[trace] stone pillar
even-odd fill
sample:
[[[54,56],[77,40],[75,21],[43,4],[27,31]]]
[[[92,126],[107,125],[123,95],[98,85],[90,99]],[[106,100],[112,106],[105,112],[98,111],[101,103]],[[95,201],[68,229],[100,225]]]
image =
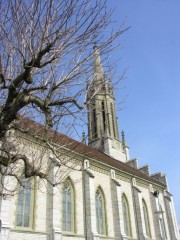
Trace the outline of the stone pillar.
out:
[[[61,240],[62,238],[62,234],[60,229],[53,228],[52,231],[52,240]]]
[[[8,240],[9,238],[10,228],[11,230],[10,224],[6,222],[5,222],[1,223],[0,240]]]
[[[160,205],[158,197],[159,196],[155,197],[156,206],[156,210],[157,209],[155,213],[156,213],[158,219],[158,223],[157,227],[159,224],[159,228],[155,228],[156,230],[160,230],[160,234],[158,239],[166,240],[165,225],[164,227],[163,218],[163,212],[161,208],[160,209]]]
[[[61,226],[62,220],[61,218],[62,216],[60,209],[61,200],[59,190],[57,187],[54,187],[53,190],[52,199],[53,197],[52,202],[52,240],[61,240],[62,238]]]
[[[170,234],[171,239],[175,240],[179,240],[180,238],[177,225],[175,213],[174,208],[173,200],[172,196],[169,192],[165,191],[164,193],[164,197],[165,205],[167,216],[168,226]]]
[[[99,235],[97,232],[96,216],[95,195],[94,180],[94,176],[89,170],[85,169],[83,171],[83,182],[84,200],[84,214],[85,232],[85,239],[90,240],[99,240]]]
[[[137,230],[138,240],[145,240],[149,238],[146,235],[145,224],[143,215],[143,211],[142,200],[141,192],[137,187],[133,185],[132,189],[133,195],[134,207],[136,219],[137,223],[136,221]]]
[[[118,240],[125,240],[127,239],[124,233],[124,225],[122,209],[121,197],[122,193],[121,190],[121,186],[117,180],[112,178],[111,181],[111,192],[113,204],[114,208],[113,206],[114,225],[115,239]]]
[[[158,198],[154,196],[152,186],[149,187],[151,188],[149,194],[150,192],[150,200],[153,213],[152,216],[153,214],[153,219],[155,230],[155,234],[156,238],[160,240],[162,239],[162,235],[160,229],[159,214],[160,214],[159,210],[160,211],[158,202]]]
[[[61,217],[62,215],[60,209],[61,200],[60,191],[57,187],[54,187],[51,185],[50,184],[47,193],[47,225],[48,235],[47,239],[50,240],[61,240],[62,238],[61,224],[62,220]],[[58,164],[57,166],[55,160],[52,159],[54,165],[51,170],[51,174],[52,180],[56,174],[59,168]]]
[[[3,198],[1,195],[0,200],[0,225],[1,229],[0,234],[0,240],[8,240],[11,228],[12,211],[11,210],[12,203],[12,199],[11,197],[7,197]],[[12,183],[12,182],[7,180],[7,184],[10,184],[8,185],[9,187]]]

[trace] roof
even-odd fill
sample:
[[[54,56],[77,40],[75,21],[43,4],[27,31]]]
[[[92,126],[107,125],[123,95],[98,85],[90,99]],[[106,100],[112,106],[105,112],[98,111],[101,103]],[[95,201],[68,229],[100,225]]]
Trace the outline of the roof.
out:
[[[108,165],[120,170],[128,173],[134,176],[134,177],[138,177],[156,184],[166,187],[164,184],[155,180],[150,176],[147,175],[132,167],[127,164],[115,159],[96,149],[86,145],[71,138],[63,134],[58,132],[51,129],[49,129],[48,132],[48,139],[55,143],[70,149],[80,154],[84,155],[88,158],[92,158],[100,162]],[[21,118],[18,124],[18,127],[28,133],[42,137],[45,131],[45,129],[43,125],[28,118]]]

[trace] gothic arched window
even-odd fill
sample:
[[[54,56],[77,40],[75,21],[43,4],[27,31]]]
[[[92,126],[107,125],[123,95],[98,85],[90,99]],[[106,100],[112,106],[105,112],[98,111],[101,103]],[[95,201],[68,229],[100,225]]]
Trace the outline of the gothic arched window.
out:
[[[146,235],[149,237],[151,237],[150,227],[149,220],[148,212],[146,204],[144,200],[142,202],[143,210],[143,214],[145,226]]]
[[[97,132],[97,119],[96,112],[96,108],[95,104],[93,104],[92,115],[92,124],[93,134],[93,138],[97,138],[98,137]]]
[[[129,209],[129,205],[126,197],[123,193],[122,198],[122,209],[123,215],[124,229],[125,233],[127,236],[131,236],[131,229],[130,218]]]
[[[101,104],[102,104],[102,115],[103,127],[104,132],[106,128],[106,121],[105,108],[105,104],[103,100]]]
[[[63,231],[67,231],[71,232],[74,231],[74,193],[72,185],[69,179],[64,183],[63,188],[62,197],[63,205],[62,203],[63,211],[63,215],[62,217],[63,221],[63,225],[62,227]]]
[[[111,110],[112,122],[112,126],[113,130],[114,138],[116,138],[116,133],[115,122],[115,118],[113,105],[111,102],[110,107],[111,105]]]
[[[25,179],[21,180],[21,185],[19,189],[17,204],[16,219],[16,227],[23,227],[28,228],[32,227],[33,211],[33,198],[32,181],[29,179]]]
[[[106,231],[105,216],[105,200],[102,192],[99,188],[96,192],[96,197],[95,195],[96,201],[96,212],[97,226],[97,230],[100,235],[106,235]]]

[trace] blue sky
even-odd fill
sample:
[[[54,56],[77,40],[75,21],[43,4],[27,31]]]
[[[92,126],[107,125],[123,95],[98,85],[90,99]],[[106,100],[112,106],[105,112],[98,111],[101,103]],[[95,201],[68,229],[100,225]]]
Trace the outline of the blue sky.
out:
[[[114,24],[115,29],[127,16],[125,26],[131,26],[131,29],[126,32],[119,40],[122,48],[113,53],[113,58],[121,58],[117,67],[117,72],[120,73],[124,67],[129,67],[125,80],[121,82],[120,89],[116,89],[116,94],[117,104],[121,103],[120,105],[123,110],[118,112],[119,126],[120,130],[124,129],[126,136],[126,140],[130,148],[130,152],[131,158],[138,157],[139,166],[149,164],[151,173],[160,172],[166,173],[168,178],[170,191],[173,195],[178,222],[180,226],[180,132],[180,0],[108,0],[108,4],[112,7],[116,7],[116,11],[113,15],[113,20],[117,20]]]

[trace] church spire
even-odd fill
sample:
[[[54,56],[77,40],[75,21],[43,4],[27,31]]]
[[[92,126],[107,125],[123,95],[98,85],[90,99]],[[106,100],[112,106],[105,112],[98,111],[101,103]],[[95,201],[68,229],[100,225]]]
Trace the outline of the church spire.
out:
[[[94,45],[94,74],[92,84],[88,88],[88,94],[91,100],[89,101],[88,108],[88,129],[89,145],[96,148],[105,153],[115,158],[125,162],[127,158],[125,156],[125,152],[123,147],[123,143],[120,141],[117,120],[116,116],[115,99],[113,89],[112,82],[107,79],[105,74],[100,56],[100,51],[98,47]]]

